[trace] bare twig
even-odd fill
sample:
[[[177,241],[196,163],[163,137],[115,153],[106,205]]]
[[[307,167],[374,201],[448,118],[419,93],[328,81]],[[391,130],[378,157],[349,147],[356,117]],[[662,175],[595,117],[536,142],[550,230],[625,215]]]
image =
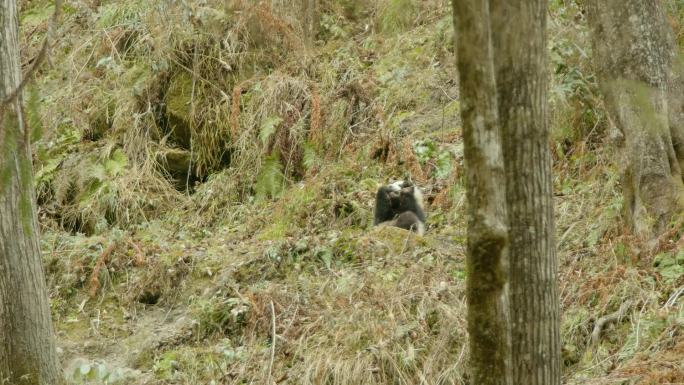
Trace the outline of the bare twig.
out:
[[[1,108],[13,101],[18,96],[22,90],[31,79],[46,57],[52,35],[56,24],[61,12],[62,0],[55,0],[55,10],[48,24],[47,32],[41,48],[32,65],[26,73],[20,83],[15,90],[9,93],[0,103],[0,108]]]
[[[272,342],[270,362],[268,368],[268,375],[267,384],[270,385],[272,376],[272,370],[274,362],[275,351],[276,345],[276,330],[275,315],[275,311],[273,301],[271,301],[270,306],[272,326],[272,335],[271,344]]]
[[[90,283],[90,296],[95,297],[99,288],[100,288],[99,274],[103,266],[107,267],[106,266],[107,261],[109,257],[116,247],[118,242],[114,241],[104,250],[98,259],[95,265],[91,274]]]
[[[607,326],[611,324],[619,321],[624,315],[624,314],[631,305],[631,301],[625,301],[616,312],[609,314],[598,319],[595,324],[593,331],[591,335],[591,343],[593,347],[598,344],[602,330]]]
[[[663,307],[664,308],[666,309],[673,306],[677,301],[680,296],[684,295],[684,286],[680,287],[670,296],[668,300]]]
[[[407,235],[406,235],[402,249],[402,250],[399,255],[402,256],[407,249],[409,240],[412,235],[413,231],[412,230],[408,230]]]
[[[560,238],[557,244],[559,248],[563,245],[566,239],[571,232],[574,228],[579,222],[580,221],[575,221],[577,222],[573,222],[567,229]]]

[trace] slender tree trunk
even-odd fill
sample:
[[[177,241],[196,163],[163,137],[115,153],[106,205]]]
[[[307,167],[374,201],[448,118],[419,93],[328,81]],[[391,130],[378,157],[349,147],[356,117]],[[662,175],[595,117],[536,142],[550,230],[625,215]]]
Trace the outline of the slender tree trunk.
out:
[[[517,385],[560,385],[561,373],[558,290],[556,278],[557,266],[554,235],[550,146],[547,119],[546,0],[490,0],[494,51],[499,116],[503,137],[503,154],[506,171],[506,193],[510,247],[510,303],[513,383]]]
[[[468,326],[470,342],[470,367],[473,385],[511,385],[510,337],[508,317],[507,286],[508,281],[506,206],[503,186],[505,182],[503,159],[501,148],[501,131],[498,119],[496,92],[490,32],[489,7],[488,0],[453,0],[454,21],[456,29],[458,53],[458,64],[461,94],[461,113],[463,124],[468,206],[467,280]]]
[[[623,188],[625,220],[635,233],[645,238],[652,238],[664,230],[673,216],[684,208],[684,186],[682,175],[684,164],[684,129],[681,67],[675,65],[675,42],[659,1],[627,0],[589,0],[587,5],[596,65],[600,84],[610,118],[623,135],[621,146],[623,170]]]
[[[318,29],[319,19],[318,0],[301,0],[301,6],[302,10],[301,19],[304,36],[308,43],[311,43],[315,40]]]
[[[684,64],[681,57],[676,55],[676,50],[672,49],[673,59],[673,63],[669,72],[668,87],[668,114],[669,124],[675,159],[670,159],[670,162],[676,163],[680,174],[684,180]],[[684,200],[680,195],[679,209],[681,209],[684,205],[681,201]],[[676,47],[673,33],[671,43],[673,47]]]
[[[62,376],[58,369],[49,305],[39,247],[31,157],[28,137],[20,109],[20,97],[0,108],[0,384],[25,385],[47,385],[60,384]],[[0,0],[0,101],[4,100],[20,84],[20,76],[18,44],[18,20],[15,0]]]

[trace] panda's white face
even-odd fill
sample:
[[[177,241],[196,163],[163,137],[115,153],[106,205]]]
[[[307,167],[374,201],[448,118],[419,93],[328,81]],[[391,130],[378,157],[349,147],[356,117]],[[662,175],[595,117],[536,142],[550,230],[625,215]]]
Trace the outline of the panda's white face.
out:
[[[423,204],[423,198],[421,190],[416,186],[409,182],[402,180],[398,180],[388,185],[390,191],[395,193],[400,191],[404,189],[410,188],[410,191],[413,195],[417,203],[421,209],[424,209]]]
[[[401,180],[388,185],[388,186],[390,189],[390,191],[397,192],[401,190],[405,182]]]
[[[386,186],[390,188],[388,189],[393,192],[397,192],[397,191],[401,190],[401,185],[402,181],[398,181],[390,184]]]

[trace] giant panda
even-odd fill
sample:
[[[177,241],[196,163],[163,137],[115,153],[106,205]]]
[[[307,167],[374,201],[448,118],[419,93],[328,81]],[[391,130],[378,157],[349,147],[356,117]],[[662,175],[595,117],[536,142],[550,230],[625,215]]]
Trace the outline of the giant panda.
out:
[[[422,194],[419,188],[408,181],[398,181],[391,184],[382,186],[377,190],[374,213],[374,226],[393,226],[416,232],[420,235],[424,234],[426,228],[425,224],[426,218],[423,206],[423,199]]]

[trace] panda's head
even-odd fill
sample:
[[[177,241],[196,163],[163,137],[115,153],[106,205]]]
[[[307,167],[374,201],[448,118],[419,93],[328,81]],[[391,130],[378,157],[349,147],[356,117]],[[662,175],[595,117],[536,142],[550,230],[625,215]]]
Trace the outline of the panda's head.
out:
[[[423,211],[423,197],[419,188],[410,181],[406,180],[399,180],[388,185],[390,191],[389,196],[393,207],[407,206],[407,201],[412,201]]]
[[[403,180],[398,180],[388,185],[389,189],[393,191],[400,191],[403,189],[408,188],[413,186],[412,182],[411,181]]]

